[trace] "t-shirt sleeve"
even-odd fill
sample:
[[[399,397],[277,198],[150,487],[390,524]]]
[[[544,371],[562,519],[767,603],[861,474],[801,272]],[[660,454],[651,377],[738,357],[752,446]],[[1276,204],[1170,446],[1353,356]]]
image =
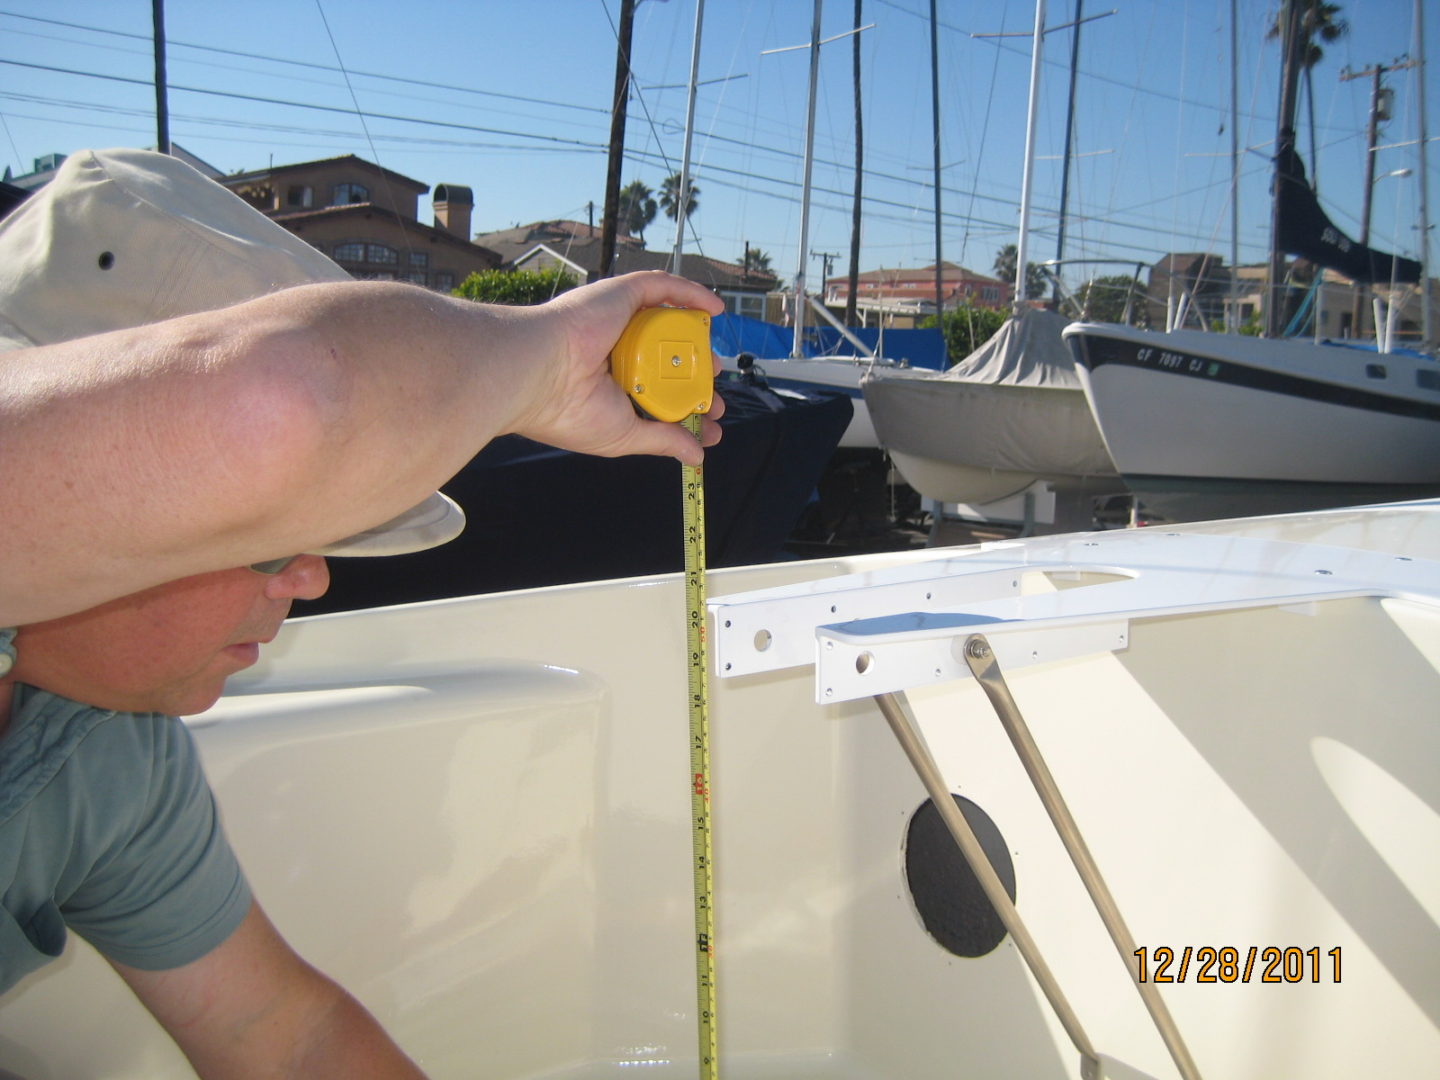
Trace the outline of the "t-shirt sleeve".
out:
[[[71,895],[60,900],[66,923],[110,959],[143,970],[166,970],[197,960],[227,939],[249,911],[251,892],[225,834],[190,731],[177,719],[156,715],[133,715],[103,725],[85,741],[86,786],[97,807],[117,808],[116,814],[85,815],[93,829],[107,834],[86,847],[99,853]],[[104,767],[129,760],[128,768]],[[114,745],[95,745],[101,731],[103,741]]]

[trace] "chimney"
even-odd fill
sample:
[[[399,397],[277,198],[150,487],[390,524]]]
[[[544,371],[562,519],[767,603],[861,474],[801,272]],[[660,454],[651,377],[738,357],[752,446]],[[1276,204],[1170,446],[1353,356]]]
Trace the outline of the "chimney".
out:
[[[434,191],[433,204],[434,223],[436,227],[467,242],[471,240],[471,217],[473,206],[473,193],[469,187],[451,184],[437,184]]]

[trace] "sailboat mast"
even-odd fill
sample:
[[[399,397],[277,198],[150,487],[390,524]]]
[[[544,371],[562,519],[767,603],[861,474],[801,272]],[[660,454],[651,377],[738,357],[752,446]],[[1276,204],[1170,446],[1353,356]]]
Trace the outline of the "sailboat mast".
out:
[[[171,143],[169,131],[167,66],[166,61],[166,44],[163,0],[152,0],[153,41],[156,103],[157,146],[158,153],[171,154]]]
[[[820,36],[823,0],[815,0],[813,9],[812,32],[810,44],[810,57],[806,139],[803,164],[802,203],[799,249],[795,283],[795,311],[793,340],[791,357],[797,359],[803,356],[803,334],[805,319],[805,271],[808,249],[808,236],[813,158],[814,125],[818,76],[818,67],[821,43]]]
[[[935,270],[934,278],[936,323],[943,330],[943,283],[941,162],[938,54],[938,20],[935,0],[930,0],[930,43],[932,74],[932,147],[933,151]]]
[[[1065,135],[1062,157],[1062,173],[1057,234],[1056,261],[1062,263],[1064,255],[1069,186],[1072,161],[1076,88],[1081,25],[1083,21],[1083,0],[1076,0],[1074,27],[1071,46],[1071,54]],[[1053,292],[1053,301],[1058,311],[1061,296],[1058,266]]]
[[[1275,145],[1275,180],[1273,186],[1269,263],[1265,299],[1267,337],[1279,337],[1283,331],[1284,319],[1283,288],[1285,277],[1285,257],[1280,247],[1281,203],[1287,193],[1283,190],[1286,182],[1282,174],[1281,165],[1294,150],[1296,138],[1294,123],[1299,73],[1297,53],[1300,34],[1301,11],[1297,0],[1284,0],[1281,13],[1282,27],[1282,73]]]
[[[1030,215],[1030,204],[1035,154],[1035,133],[1046,14],[1046,0],[1036,0],[1035,20],[1032,38],[1032,60],[1027,112],[1025,150],[1022,184],[1019,233],[1017,242],[1015,295],[1012,308],[1018,311],[1026,299],[1028,238]]]
[[[1433,322],[1429,228],[1428,187],[1428,132],[1426,116],[1426,91],[1425,80],[1426,64],[1423,14],[1424,0],[1414,0],[1414,31],[1417,53],[1416,73],[1418,97],[1419,211],[1423,346],[1430,349],[1436,342]]]
[[[1230,45],[1231,49],[1230,70],[1230,124],[1232,169],[1230,198],[1231,222],[1231,235],[1230,240],[1231,262],[1227,331],[1238,333],[1240,326],[1238,298],[1239,238],[1239,204],[1240,150],[1238,123],[1238,21],[1237,0],[1230,0]]]
[[[671,272],[677,275],[681,274],[681,268],[684,234],[688,216],[690,184],[689,169],[691,154],[701,37],[704,8],[704,0],[696,0],[696,8],[686,120],[678,196],[677,225]]]

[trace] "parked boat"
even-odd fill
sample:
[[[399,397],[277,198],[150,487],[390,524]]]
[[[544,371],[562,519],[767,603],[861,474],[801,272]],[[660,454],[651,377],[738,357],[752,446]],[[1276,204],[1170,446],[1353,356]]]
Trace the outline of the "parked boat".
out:
[[[863,394],[878,437],[909,484],[926,497],[945,503],[987,503],[1015,494],[1039,480],[1048,481],[1057,492],[1094,494],[1124,490],[1093,418],[1061,331],[1068,321],[1057,313],[1021,307],[985,345],[945,372],[873,369],[862,382]]]
[[[994,504],[1045,483],[1066,507],[1056,517],[1063,521],[1090,520],[1088,496],[1124,490],[1092,417],[1071,358],[1060,336],[1066,320],[1058,314],[1032,309],[1026,302],[1031,191],[1035,152],[1035,120],[1046,18],[1044,0],[1038,0],[1035,9],[1013,312],[994,337],[949,370],[933,376],[909,372],[876,371],[867,376],[863,392],[880,440],[912,487],[939,503]]]
[[[926,1077],[1078,1078],[1082,1062],[1010,934],[977,892],[871,694],[901,689],[941,775],[1013,893],[1020,917],[1109,1078],[1180,1076],[1128,972],[1144,966],[1200,1076],[1230,1080],[1425,1076],[1440,1055],[1440,728],[1440,501],[718,571],[709,576],[716,661],[710,684],[721,1075],[764,1080],[890,1080]],[[697,1076],[683,580],[675,574],[321,616],[292,622],[214,711],[191,721],[232,842],[272,919],[304,955],[350,987],[436,1080]],[[72,936],[66,955],[0,998],[0,1067],[25,1076],[165,1080],[194,1074],[104,960]],[[983,689],[959,658],[973,632],[984,633],[1043,760],[1134,939],[1137,954],[1118,955]]]
[[[1063,334],[1074,350],[1078,373],[1110,454],[1129,488],[1170,519],[1325,506],[1440,490],[1440,365],[1426,356],[1388,348],[1368,353],[1338,344],[1280,338],[1284,255],[1297,254],[1361,283],[1404,284],[1420,281],[1420,263],[1377,251],[1346,237],[1328,218],[1295,150],[1295,82],[1299,68],[1299,10],[1294,4],[1284,6],[1285,47],[1276,155],[1267,320],[1271,337],[1260,338],[1180,331],[1162,333],[1091,324],[1072,325]]]
[[[827,332],[825,327],[810,327],[800,342],[801,355],[791,355],[793,333],[788,329],[755,319],[726,314],[712,320],[712,347],[727,373],[754,372],[775,389],[803,393],[838,392],[850,398],[854,414],[838,445],[845,449],[878,449],[880,445],[860,385],[868,371],[940,371],[946,363],[944,342],[938,331],[906,329],[884,331],[848,328]]]
[[[1184,520],[1257,509],[1304,509],[1440,492],[1440,364],[1421,354],[1398,350],[1386,354],[1295,339],[1274,340],[1186,331],[1161,334],[1112,325],[1074,324],[1063,333],[1076,350],[1077,369],[1110,454],[1130,490],[1171,519]]]

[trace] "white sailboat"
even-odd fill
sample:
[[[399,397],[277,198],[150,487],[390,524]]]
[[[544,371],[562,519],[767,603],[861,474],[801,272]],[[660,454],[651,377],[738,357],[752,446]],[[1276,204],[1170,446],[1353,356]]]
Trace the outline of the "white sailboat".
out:
[[[1347,238],[1326,217],[1295,150],[1294,114],[1298,9],[1288,4],[1275,171],[1269,339],[1182,331],[1163,333],[1096,324],[1074,324],[1063,333],[1074,350],[1078,374],[1115,465],[1132,491],[1174,520],[1265,508],[1323,507],[1440,490],[1440,367],[1432,358],[1382,345],[1377,351],[1279,337],[1278,296],[1273,284],[1282,280],[1285,253],[1299,254],[1359,282],[1402,283],[1420,280],[1421,264],[1372,250]]]
[[[1440,502],[732,569],[712,574],[711,725],[721,1074],[741,1080],[886,1080],[954,1076],[1023,1080],[1423,1076],[1440,1060],[1440,595]],[[682,577],[670,575],[321,616],[293,622],[194,730],[236,851],[273,919],[301,953],[353,990],[435,1080],[697,1076]],[[0,999],[0,1067],[25,1079],[182,1080],[194,1073],[105,962],[73,937],[65,955]],[[964,870],[874,695],[903,693],[897,733],[912,717],[945,791],[954,793],[1024,922],[1024,949]],[[1031,781],[1038,754],[1134,946],[1118,951]],[[1023,764],[966,656],[973,634],[984,634],[1032,743]]]

